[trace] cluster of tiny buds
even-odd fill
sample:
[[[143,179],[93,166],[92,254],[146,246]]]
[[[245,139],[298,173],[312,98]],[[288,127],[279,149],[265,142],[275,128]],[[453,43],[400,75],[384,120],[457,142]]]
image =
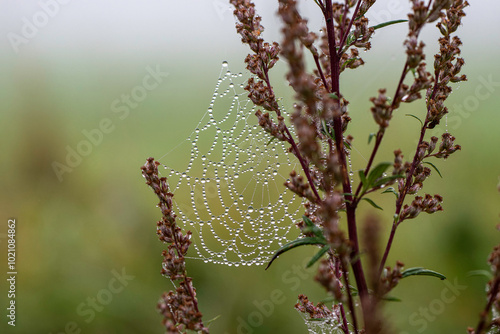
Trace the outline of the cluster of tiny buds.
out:
[[[423,185],[423,181],[430,176],[431,172],[431,169],[427,167],[423,167],[421,164],[416,167],[413,178],[413,182],[411,186],[409,188],[407,192],[409,194],[415,194],[420,190],[422,189]]]
[[[290,174],[290,180],[285,181],[285,186],[292,191],[302,198],[305,198],[314,203],[317,200],[309,185],[302,176],[298,175],[294,169]]]
[[[176,251],[173,248],[169,247],[169,249],[162,252],[162,254],[164,257],[162,272],[163,275],[171,277],[174,280],[183,279],[183,274],[185,270],[185,262],[181,259],[175,256],[174,252]]]
[[[262,106],[265,109],[269,111],[279,112],[279,107],[274,94],[268,86],[263,83],[265,82],[258,80],[256,82],[252,76],[248,81],[247,86],[244,88],[249,92],[248,96],[253,103],[258,106]]]
[[[442,140],[437,152],[433,153],[436,147],[438,141],[438,137],[432,136],[429,142],[423,141],[419,146],[417,153],[417,157],[419,161],[421,161],[426,158],[431,157],[442,158],[446,159],[447,158],[456,151],[461,150],[461,146],[454,143],[455,137],[448,133],[444,133],[442,136]]]
[[[259,110],[254,114],[257,116],[259,124],[262,128],[272,136],[277,139],[283,141],[287,140],[285,133],[285,126],[284,119],[282,115],[277,116],[278,124],[275,123],[270,117],[269,113],[263,113]]]
[[[380,279],[379,288],[379,292],[381,296],[383,296],[394,288],[402,277],[402,270],[404,266],[403,262],[397,261],[393,270],[391,267],[385,267],[383,271]]]
[[[363,16],[359,19],[354,21],[355,28],[353,32],[353,35],[355,39],[354,46],[368,50],[371,48],[371,43],[369,42],[374,32],[375,31],[373,27],[369,27],[369,22],[367,18]]]
[[[255,81],[254,78],[250,78],[245,89],[249,92],[248,96],[255,105],[261,106],[267,110],[276,112],[279,116],[279,107],[272,89],[269,84],[268,72],[276,63],[279,59],[280,48],[277,43],[269,44],[262,39],[261,34],[265,28],[260,24],[261,18],[255,12],[254,4],[248,0],[230,0],[231,4],[235,7],[234,14],[240,23],[236,24],[237,31],[242,37],[242,42],[249,45],[250,49],[255,53],[247,55],[245,61],[248,70],[260,79]]]
[[[349,254],[351,247],[350,241],[346,239],[343,231],[339,227],[339,218],[338,211],[345,207],[345,203],[341,194],[337,192],[329,192],[322,202],[318,210],[318,213],[321,219],[321,223],[323,228],[323,232],[332,249],[341,257]]]
[[[406,219],[412,219],[418,216],[422,212],[428,213],[432,213],[443,210],[441,204],[443,200],[441,196],[437,194],[433,196],[426,194],[425,197],[417,196],[415,198],[410,205],[405,205],[400,215],[399,219],[399,223]]]
[[[185,263],[185,257],[191,244],[191,231],[184,234],[174,221],[176,217],[172,210],[172,202],[173,194],[169,192],[166,178],[159,177],[158,166],[161,164],[153,159],[155,158],[148,158],[144,166],[141,167],[142,173],[146,180],[146,184],[151,187],[160,200],[159,206],[163,215],[162,219],[157,224],[157,233],[161,241],[169,244],[168,248],[162,252],[163,260],[161,273],[169,278],[173,281],[180,281],[175,293],[172,291],[163,295],[158,304],[158,308],[163,317],[163,323],[168,333],[179,333],[187,329],[196,330],[202,333],[208,333],[208,329],[203,325],[202,316],[198,309],[195,290],[192,284],[192,280],[187,275]]]
[[[322,159],[322,153],[320,145],[318,142],[318,130],[316,125],[311,123],[309,119],[300,115],[298,112],[293,114],[292,120],[295,126],[296,134],[299,139],[300,143],[299,149],[306,158],[318,166],[321,166],[323,162]]]
[[[315,275],[315,280],[319,282],[326,290],[332,294],[335,299],[340,302],[344,301],[345,297],[343,290],[343,285],[341,281],[341,277],[337,277],[332,267],[332,263],[327,259],[323,259],[320,263],[318,268],[318,272],[316,276]]]
[[[389,126],[389,122],[392,117],[392,114],[390,104],[388,103],[388,99],[386,95],[386,89],[380,89],[378,98],[371,97],[370,100],[374,105],[371,109],[372,114],[376,123],[380,126],[381,129],[384,129]]]
[[[188,285],[192,284],[190,279],[186,282],[181,282],[175,292],[171,291],[163,294],[159,303],[158,304],[158,308],[161,314],[164,316],[163,323],[166,329],[166,333],[171,334],[177,334],[184,333],[188,330],[198,331],[199,333],[208,334],[209,332],[207,328],[203,326],[202,320],[202,314],[197,309],[195,301],[189,293]]]
[[[307,296],[300,294],[298,297],[298,301],[296,305],[295,304],[295,309],[300,312],[309,314],[311,319],[328,319],[332,318],[333,314],[331,310],[327,306],[322,303],[318,303],[316,306],[311,302],[309,301]]]

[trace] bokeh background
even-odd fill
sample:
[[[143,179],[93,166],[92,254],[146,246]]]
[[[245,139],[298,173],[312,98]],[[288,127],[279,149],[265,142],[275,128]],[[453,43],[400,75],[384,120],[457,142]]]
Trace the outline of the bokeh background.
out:
[[[7,220],[14,217],[17,222],[17,327],[6,326],[6,255],[1,256],[2,278],[0,285],[2,316],[1,333],[163,333],[155,306],[162,292],[171,289],[171,283],[159,274],[163,246],[156,237],[155,224],[160,215],[153,193],[146,187],[139,168],[148,156],[161,157],[190,134],[207,108],[224,59],[229,62],[233,72],[244,71],[243,60],[247,52],[235,32],[233,14],[224,0],[176,1],[123,1],[1,0],[0,5],[0,222],[1,254],[6,254]],[[495,227],[500,209],[497,185],[500,172],[500,99],[499,38],[498,2],[491,0],[472,1],[460,33],[469,81],[458,85],[449,100],[450,115],[439,131],[449,130],[463,149],[446,161],[437,161],[444,178],[435,175],[427,182],[425,191],[444,195],[444,212],[407,222],[399,228],[389,264],[401,259],[408,267],[422,266],[444,273],[455,289],[439,280],[425,277],[405,279],[392,294],[404,301],[387,305],[398,333],[463,333],[468,325],[476,325],[478,313],[484,305],[485,277],[469,277],[469,271],[487,269],[486,256],[500,239]],[[220,316],[211,326],[212,333],[307,333],[305,324],[293,307],[300,292],[319,302],[325,295],[313,280],[314,270],[304,270],[304,262],[315,250],[306,248],[285,254],[266,272],[263,267],[229,267],[194,261],[187,263],[197,288],[200,304],[207,320]],[[371,51],[362,55],[367,64],[361,69],[344,74],[343,93],[351,102],[352,132],[354,139],[353,169],[360,168],[370,151],[366,137],[377,129],[371,119],[368,100],[381,86],[393,91],[404,61],[402,44],[405,34],[405,24],[377,31]],[[425,115],[421,104],[414,104],[397,113],[385,139],[379,159],[392,160],[392,151],[399,147],[409,156],[413,153],[419,122],[403,114]],[[114,113],[112,103],[141,83],[149,67],[169,74],[127,115]],[[58,177],[53,168],[53,162],[64,163],[68,152],[85,139],[84,132],[99,128],[105,118],[110,120],[108,132],[74,168]],[[410,4],[404,0],[385,0],[374,6],[370,17],[376,23],[405,17]],[[263,19],[266,40],[280,40],[275,1],[256,0],[257,8]],[[376,215],[388,229],[393,209],[390,195],[383,195],[377,201],[386,208],[382,213],[366,205],[359,216]],[[310,19],[313,30],[324,24],[312,0],[300,2],[303,15]],[[435,28],[429,27],[423,34],[430,63],[437,48]],[[280,77],[286,70],[284,62],[278,66],[275,78],[278,91],[289,101],[290,93]],[[116,274],[126,272],[122,290],[110,294],[105,291]],[[279,303],[264,313],[259,307],[278,289],[284,294]],[[107,295],[104,304],[92,305],[92,300]],[[242,322],[253,325],[242,329]]]

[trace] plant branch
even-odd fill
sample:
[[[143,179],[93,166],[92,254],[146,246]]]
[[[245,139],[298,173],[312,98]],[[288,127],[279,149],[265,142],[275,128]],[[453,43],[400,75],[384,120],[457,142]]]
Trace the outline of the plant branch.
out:
[[[477,326],[476,331],[475,329],[475,334],[481,334],[483,330],[486,326],[487,316],[496,298],[500,288],[500,278],[496,277],[493,285],[489,293],[489,298],[487,304],[485,308],[481,314],[481,319]]]
[[[343,33],[343,35],[340,42],[338,46],[339,52],[341,51],[344,46],[350,31],[355,20],[359,11],[360,6],[363,0],[358,0],[357,5],[354,12],[352,17],[347,28]],[[347,9],[346,12],[344,15],[347,16]]]
[[[369,296],[366,281],[361,263],[359,259],[359,245],[356,222],[355,211],[356,207],[352,201],[351,188],[344,149],[342,125],[341,115],[335,115],[334,120],[335,144],[342,172],[342,184],[345,195],[349,238],[352,244],[352,250],[350,255],[352,267],[364,311],[366,305],[365,301]],[[339,77],[340,75],[340,60],[336,51],[335,32],[331,0],[326,0],[326,18],[325,16],[329,44],[332,82],[332,92],[340,97]]]

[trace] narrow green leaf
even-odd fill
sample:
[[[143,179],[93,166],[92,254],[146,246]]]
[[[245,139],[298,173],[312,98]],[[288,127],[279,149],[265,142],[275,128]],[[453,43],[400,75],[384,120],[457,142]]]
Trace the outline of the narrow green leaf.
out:
[[[346,45],[349,46],[355,42],[355,36],[353,32],[350,32],[346,40]]]
[[[272,138],[271,136],[271,138],[266,145],[266,146],[270,146],[268,145],[270,144],[277,138],[273,136]]]
[[[401,273],[403,278],[416,275],[427,276],[431,276],[440,278],[441,280],[445,280],[446,276],[437,272],[420,267],[416,267],[414,268],[410,268],[405,270]]]
[[[423,123],[420,118],[419,118],[416,116],[412,114],[406,114],[406,116],[410,116],[416,119],[421,123],[421,124],[423,128]]]
[[[317,237],[309,237],[301,238],[291,241],[284,245],[279,249],[276,252],[273,256],[265,269],[267,270],[274,260],[276,259],[282,254],[296,247],[302,246],[305,245],[325,245],[328,243],[327,242],[323,236],[319,237],[315,236]]]
[[[359,170],[359,174],[360,180],[361,181],[363,185],[363,189],[367,189],[368,185],[367,179],[365,174],[363,170]]]
[[[371,28],[374,28],[376,30],[381,28],[395,24],[406,22],[409,20],[403,19],[399,19],[401,20],[396,20],[390,21],[376,25]]]
[[[306,268],[309,268],[310,267],[320,259],[330,248],[330,246],[329,245],[325,245],[322,249],[315,254],[308,263],[307,262]]]
[[[386,301],[397,302],[401,302],[402,300],[396,297],[390,296],[384,296],[382,299]]]
[[[382,194],[387,193],[393,193],[396,197],[397,199],[399,195],[393,187],[390,187],[386,189],[382,192]]]
[[[370,144],[371,140],[375,137],[376,137],[377,134],[375,133],[370,133],[368,139],[368,144]]]
[[[213,318],[205,322],[204,320],[204,322],[206,326],[210,326],[210,324],[222,316],[220,315],[218,315]]]
[[[318,237],[323,238],[323,231],[308,218],[308,217],[304,215],[303,217],[302,217],[306,225],[303,232],[306,233],[310,232],[314,234]]]
[[[378,209],[382,210],[384,209],[379,206],[372,200],[368,198],[364,197],[364,198],[361,199],[364,200],[371,204],[373,207]]]
[[[380,178],[383,174],[389,167],[393,165],[393,163],[391,162],[382,162],[373,168],[369,174],[367,178],[368,187],[370,187],[371,188],[375,181]]]
[[[438,174],[442,179],[442,175],[438,169],[435,165],[429,162],[424,162],[422,163],[427,164],[431,166]]]
[[[311,226],[315,226],[315,225],[310,219],[310,218],[305,215],[302,216],[304,223],[305,221],[306,226],[313,227]]]
[[[385,184],[390,181],[395,179],[404,178],[404,176],[402,175],[391,175],[389,176],[383,177],[378,179],[375,183],[372,184],[372,187],[377,187]]]
[[[475,271],[470,271],[467,275],[468,277],[475,276],[481,276],[485,277],[489,280],[491,280],[493,278],[493,274],[489,271],[485,270],[473,270]]]
[[[329,94],[331,98],[338,100],[339,98],[336,93],[331,93]]]

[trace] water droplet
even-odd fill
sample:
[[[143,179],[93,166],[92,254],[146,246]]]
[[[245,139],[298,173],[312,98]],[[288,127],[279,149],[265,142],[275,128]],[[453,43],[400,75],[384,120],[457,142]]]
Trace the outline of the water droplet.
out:
[[[247,210],[248,213],[252,213],[254,210],[252,206],[249,206]]]
[[[228,62],[227,61],[223,61],[222,63],[222,67],[228,67]]]

